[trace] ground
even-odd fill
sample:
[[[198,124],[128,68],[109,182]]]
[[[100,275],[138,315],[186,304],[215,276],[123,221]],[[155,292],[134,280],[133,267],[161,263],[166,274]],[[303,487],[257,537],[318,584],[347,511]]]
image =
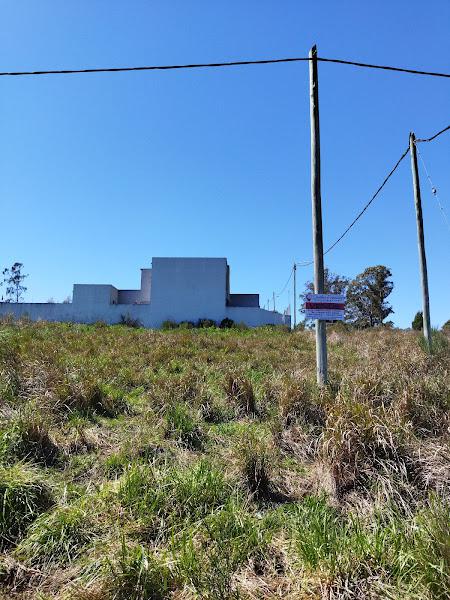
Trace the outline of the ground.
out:
[[[40,600],[247,599],[442,599],[450,597],[450,418],[450,348],[444,334],[435,335],[433,356],[426,353],[419,333],[384,329],[350,332],[333,325],[328,332],[330,384],[321,390],[315,384],[314,336],[310,331],[292,333],[281,328],[150,331],[122,326],[3,322],[0,331],[0,597]]]

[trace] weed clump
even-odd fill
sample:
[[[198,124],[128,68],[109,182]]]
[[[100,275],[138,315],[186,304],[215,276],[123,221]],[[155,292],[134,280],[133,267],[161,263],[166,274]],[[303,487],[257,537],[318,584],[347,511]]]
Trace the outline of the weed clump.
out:
[[[53,502],[52,495],[48,487],[43,481],[38,471],[32,467],[19,462],[9,467],[0,466],[0,551],[11,546],[24,536],[31,523],[43,512],[49,508]]]
[[[256,500],[270,500],[274,495],[274,491],[271,482],[271,474],[274,468],[274,450],[269,440],[265,439],[261,439],[257,432],[250,429],[245,433],[237,444],[235,453],[241,477],[245,487]]]
[[[0,455],[6,462],[13,462],[19,460],[30,460],[47,466],[51,466],[55,464],[59,457],[59,449],[50,436],[48,420],[43,417],[41,413],[34,413],[30,410],[5,422],[0,427]]]
[[[16,549],[15,553],[20,559],[28,562],[34,566],[38,565],[42,567],[54,563],[62,565],[71,563],[78,558],[86,546],[93,538],[95,530],[91,520],[90,510],[87,500],[83,500],[73,504],[58,506],[51,512],[40,515],[29,528],[27,535],[20,543]]]
[[[163,600],[169,597],[169,593],[174,586],[174,582],[169,568],[154,554],[141,545],[130,546],[123,540],[120,551],[114,559],[107,561],[108,581],[105,587],[113,600]]]
[[[252,384],[246,377],[229,374],[226,380],[224,388],[228,401],[236,408],[236,413],[240,416],[248,415],[249,416],[256,416],[258,412]]]
[[[176,440],[185,447],[192,450],[201,450],[204,436],[200,427],[199,420],[194,414],[192,410],[184,404],[178,403],[169,407],[166,414],[166,436]]]

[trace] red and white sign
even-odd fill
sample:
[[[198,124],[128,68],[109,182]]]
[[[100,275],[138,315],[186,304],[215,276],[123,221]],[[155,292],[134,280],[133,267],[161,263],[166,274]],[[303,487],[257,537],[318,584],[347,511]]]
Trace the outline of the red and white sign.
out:
[[[344,316],[346,296],[343,294],[311,294],[306,295],[306,301],[304,305],[306,319],[314,319],[332,321],[339,320],[343,320]]]

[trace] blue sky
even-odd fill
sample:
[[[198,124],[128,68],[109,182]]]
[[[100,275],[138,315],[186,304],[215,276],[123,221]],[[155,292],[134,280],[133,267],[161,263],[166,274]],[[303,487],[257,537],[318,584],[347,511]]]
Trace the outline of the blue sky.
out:
[[[262,304],[285,284],[293,261],[311,257],[311,237],[308,66],[302,63],[207,70],[0,78],[0,197],[1,207],[0,267],[22,261],[28,274],[27,301],[61,300],[71,293],[72,283],[111,283],[121,288],[139,287],[139,268],[148,266],[152,256],[227,256],[230,264],[232,292],[260,292]],[[307,55],[312,43],[318,44],[318,55],[450,72],[450,1],[401,0],[396,2],[235,0],[219,1],[3,0],[0,6],[0,71],[201,62]],[[337,237],[372,194],[407,145],[409,130],[424,138],[450,123],[450,80],[397,74],[321,63],[319,67],[322,150],[322,186],[325,247]],[[405,160],[387,187],[348,237],[325,258],[328,268],[353,277],[369,265],[384,264],[392,268],[395,290],[391,297],[396,325],[407,326],[421,305],[414,208],[409,159]],[[433,325],[450,319],[450,235],[423,173],[422,185]],[[450,216],[450,137],[450,133],[419,149]],[[309,268],[298,270],[299,286],[313,274]],[[288,290],[277,300],[281,309],[289,303]]]

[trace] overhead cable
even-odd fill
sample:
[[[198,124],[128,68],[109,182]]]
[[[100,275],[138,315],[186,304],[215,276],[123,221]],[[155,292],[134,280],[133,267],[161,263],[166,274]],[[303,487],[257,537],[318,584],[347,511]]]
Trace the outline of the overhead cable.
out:
[[[445,222],[450,231],[450,223],[446,213],[443,206],[440,201],[438,191],[436,187],[435,187],[431,178],[428,171],[423,158],[417,147],[417,152],[421,161],[427,178],[429,182],[432,194],[434,195],[436,199],[442,215]]]
[[[207,63],[180,64],[170,65],[134,66],[130,67],[107,67],[72,69],[58,69],[11,71],[0,72],[0,76],[27,76],[50,75],[124,72],[137,71],[169,70],[228,67],[235,66],[272,64],[308,61],[313,60],[309,57],[288,57],[284,58],[247,60]],[[317,61],[381,70],[444,78],[450,78],[450,73],[423,70],[367,63],[333,58],[317,57]]]
[[[376,198],[379,194],[398,167],[409,151],[409,146],[401,156],[376,191],[350,224],[344,231],[327,249],[323,254],[325,255],[329,253],[347,234],[356,223],[366,211]],[[297,262],[297,266],[305,267],[313,264],[314,260],[307,261],[298,263]]]

